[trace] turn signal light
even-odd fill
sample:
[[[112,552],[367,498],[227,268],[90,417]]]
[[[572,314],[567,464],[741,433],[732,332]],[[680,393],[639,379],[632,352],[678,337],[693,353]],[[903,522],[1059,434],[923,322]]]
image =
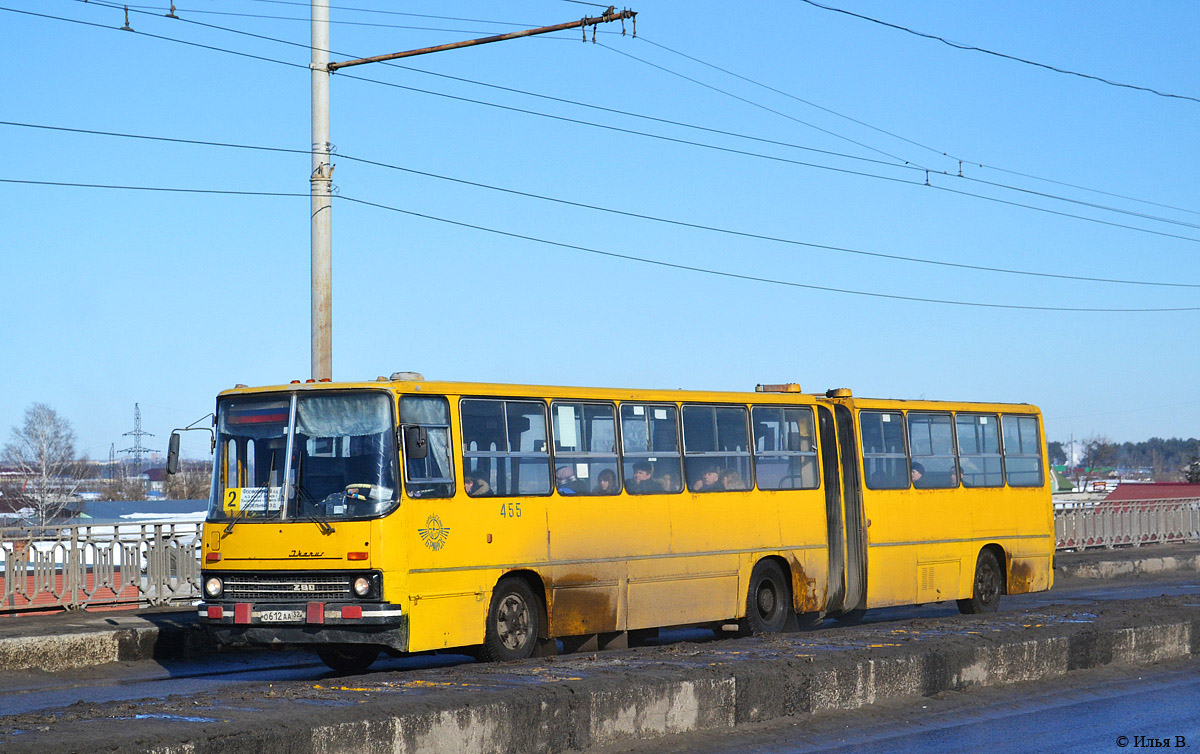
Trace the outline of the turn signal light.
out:
[[[219,606],[211,606],[207,608],[207,615],[208,619],[215,620],[223,619],[223,607]]]
[[[205,561],[210,563],[222,561],[222,554],[218,552],[210,552],[205,555]]]
[[[363,561],[368,559],[368,552],[347,552],[347,559],[351,561]]]
[[[341,619],[362,619],[362,606],[341,606]]]

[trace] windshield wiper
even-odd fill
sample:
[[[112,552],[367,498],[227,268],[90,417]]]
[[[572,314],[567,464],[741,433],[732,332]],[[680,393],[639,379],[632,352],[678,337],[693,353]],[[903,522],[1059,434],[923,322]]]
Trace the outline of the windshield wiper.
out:
[[[332,525],[309,512],[300,512],[298,517],[302,520],[308,521],[316,525],[323,535],[332,535],[336,530]],[[316,501],[301,484],[297,483],[297,490],[300,504],[306,502],[312,505],[316,506]],[[304,510],[298,506],[298,511]]]
[[[275,470],[275,452],[271,452],[271,460],[267,477],[267,484],[264,502],[264,511],[269,509],[270,493],[270,482]],[[223,531],[223,536],[228,536],[232,531],[234,527],[244,516],[244,510],[240,505],[238,515],[231,519]]]

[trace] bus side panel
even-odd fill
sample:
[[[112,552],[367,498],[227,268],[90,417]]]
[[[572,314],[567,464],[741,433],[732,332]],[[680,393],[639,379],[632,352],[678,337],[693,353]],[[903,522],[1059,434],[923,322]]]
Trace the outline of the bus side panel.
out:
[[[826,524],[825,498],[822,489],[794,491],[760,492],[759,494],[777,498],[781,536],[781,547],[786,553],[792,573],[792,593],[794,610],[801,613],[815,613],[824,611],[829,588],[829,568],[827,548],[828,528]]]
[[[679,608],[672,623],[722,620],[745,615],[745,589],[749,569],[766,549],[777,550],[781,544],[777,496],[754,492],[736,491],[701,493],[686,492],[671,496],[671,550],[677,556],[673,561],[670,576],[678,581],[672,588],[680,591]]]
[[[629,564],[629,628],[634,629],[726,620],[735,616],[738,610],[739,581],[737,565],[738,555],[720,556],[679,556],[668,559],[634,561]]]
[[[410,621],[410,652],[482,643],[493,588],[504,572],[518,566],[546,564],[546,522],[548,497],[468,497],[460,489],[456,497],[448,499],[406,499],[402,505],[406,523],[402,537],[409,561],[408,600],[412,606]]]
[[[652,625],[644,613],[669,600],[669,589],[653,579],[660,573],[671,568],[670,558],[637,559],[646,556],[662,556],[669,551],[669,505],[664,496],[636,496],[622,494],[611,496],[554,496],[546,499],[549,551],[552,562],[550,577],[551,584],[550,629],[553,636],[569,636],[621,630]]]

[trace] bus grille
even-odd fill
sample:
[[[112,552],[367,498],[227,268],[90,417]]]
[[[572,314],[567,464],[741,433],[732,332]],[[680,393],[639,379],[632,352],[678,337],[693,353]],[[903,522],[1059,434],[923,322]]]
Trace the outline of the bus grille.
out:
[[[224,579],[223,599],[232,601],[243,600],[262,602],[286,602],[320,600],[339,600],[352,599],[351,576],[346,574],[322,574],[298,573],[283,575],[252,574],[231,574]]]

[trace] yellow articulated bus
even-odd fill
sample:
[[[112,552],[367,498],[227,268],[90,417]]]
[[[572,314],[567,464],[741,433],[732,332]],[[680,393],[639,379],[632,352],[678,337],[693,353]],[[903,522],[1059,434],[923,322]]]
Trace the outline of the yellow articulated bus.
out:
[[[858,399],[846,389],[806,395],[794,384],[761,386],[747,393],[551,387],[426,381],[413,372],[369,383],[305,383],[224,391],[217,399],[213,497],[204,529],[200,618],[222,643],[308,645],[336,670],[365,669],[383,650],[394,654],[469,647],[488,660],[519,659],[556,647],[616,646],[665,626],[737,624],[750,635],[784,630],[802,617],[854,618],[867,608],[956,600],[964,613],[995,611],[1001,595],[1047,590],[1052,583],[1053,520],[1040,411],[1031,405]]]

